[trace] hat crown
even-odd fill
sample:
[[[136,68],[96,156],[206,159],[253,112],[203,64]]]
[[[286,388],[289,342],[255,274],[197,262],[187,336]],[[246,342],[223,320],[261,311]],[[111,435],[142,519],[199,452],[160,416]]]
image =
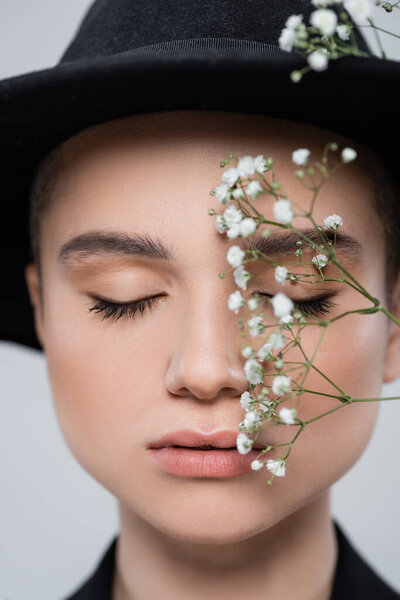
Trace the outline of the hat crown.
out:
[[[166,48],[175,49],[169,42],[185,40],[195,42],[191,44],[174,44],[176,49],[194,50],[199,48],[240,49],[244,47],[257,49],[280,50],[278,40],[287,18],[293,14],[303,14],[305,24],[309,23],[309,16],[316,8],[308,0],[222,0],[120,0],[96,0],[88,10],[75,36],[60,59],[60,63],[83,59],[126,53],[148,48],[156,52],[161,52]],[[368,50],[363,38],[356,29],[357,42],[361,49]],[[234,40],[240,40],[248,44],[234,44]]]

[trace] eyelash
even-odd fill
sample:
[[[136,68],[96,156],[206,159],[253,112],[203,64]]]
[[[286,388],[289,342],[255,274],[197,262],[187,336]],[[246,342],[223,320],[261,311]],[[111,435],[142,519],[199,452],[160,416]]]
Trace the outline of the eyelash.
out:
[[[333,308],[337,307],[337,303],[331,301],[326,297],[322,297],[320,298],[316,298],[305,301],[298,301],[292,300],[296,310],[298,310],[306,316],[318,317],[327,313]],[[272,298],[272,295],[263,293],[259,293],[260,296],[268,298]],[[269,300],[265,299],[265,304],[270,304]]]
[[[103,319],[108,318],[116,320],[124,316],[133,319],[138,309],[142,315],[146,308],[151,308],[154,303],[166,295],[155,296],[128,303],[114,303],[100,298],[95,305],[88,309],[90,312],[94,310],[98,313],[104,312]],[[293,301],[296,310],[300,311],[306,315],[317,317],[325,314],[338,305],[331,301],[326,297],[309,299],[308,301]],[[265,298],[269,298],[273,297],[269,294],[259,293],[259,295]],[[269,301],[266,299],[264,303],[269,304]]]

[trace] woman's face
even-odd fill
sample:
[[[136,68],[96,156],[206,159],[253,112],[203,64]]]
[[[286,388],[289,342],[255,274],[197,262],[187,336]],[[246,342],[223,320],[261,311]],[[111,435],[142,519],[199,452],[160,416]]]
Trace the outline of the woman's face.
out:
[[[266,530],[323,493],[357,461],[371,437],[378,411],[378,402],[354,403],[308,425],[295,443],[287,462],[286,476],[274,479],[273,485],[265,485],[271,474],[267,469],[229,477],[190,477],[166,473],[148,457],[147,447],[163,435],[184,429],[206,432],[235,430],[244,416],[239,397],[248,388],[241,351],[244,342],[258,347],[266,336],[241,338],[237,319],[253,316],[247,307],[237,316],[226,306],[229,295],[238,289],[225,256],[230,246],[239,242],[217,232],[208,209],[225,210],[209,192],[222,181],[220,162],[231,151],[237,156],[264,154],[275,158],[275,171],[289,197],[306,210],[312,198],[295,176],[291,153],[302,146],[311,149],[311,160],[319,160],[324,143],[337,140],[339,148],[356,145],[334,133],[304,124],[253,115],[196,111],[144,115],[96,126],[70,139],[65,146],[64,165],[56,204],[43,221],[42,249],[44,316],[40,317],[36,266],[27,266],[26,274],[38,335],[44,347],[56,412],[65,440],[80,464],[127,508],[159,529],[181,539],[217,543],[239,540]],[[390,344],[389,320],[381,313],[370,315],[349,314],[328,327],[314,365],[353,398],[378,397],[382,383],[398,376],[397,344]],[[318,196],[312,215],[319,225],[332,212],[343,217],[342,231],[354,237],[365,249],[357,259],[346,251],[338,255],[343,264],[372,295],[384,300],[384,235],[372,205],[370,183],[355,162],[341,168]],[[371,303],[346,283],[332,282],[312,284],[287,282],[283,288],[274,278],[274,267],[264,267],[241,294],[248,300],[256,292],[275,294],[282,291],[299,301],[325,296],[337,305],[324,315],[328,319],[348,310],[370,307]],[[163,243],[174,259],[115,253],[115,249],[94,254],[83,248],[59,260],[58,252],[65,243],[76,236],[96,232],[112,235],[151,237]],[[159,295],[153,305],[131,317],[109,318],[90,310],[98,298],[123,303]],[[298,416],[306,421],[336,406],[338,401],[318,393],[304,392],[298,405],[293,398],[282,406],[298,406]],[[282,425],[263,430],[256,440],[276,445],[291,441],[299,427]],[[304,383],[306,389],[334,395],[336,389],[313,368]],[[311,356],[322,329],[309,325],[302,333],[302,349]],[[261,196],[253,203],[265,217],[273,219],[271,196]],[[269,304],[261,307],[268,322],[278,324]],[[280,458],[288,448],[281,445],[263,458]],[[295,261],[294,252],[274,257],[281,264]],[[294,217],[293,225],[301,229],[311,224],[305,217]],[[286,360],[304,361],[298,348],[287,353]],[[328,265],[325,276],[339,277],[338,271]],[[271,376],[275,372],[272,362],[267,367]],[[222,280],[217,274],[227,272]]]

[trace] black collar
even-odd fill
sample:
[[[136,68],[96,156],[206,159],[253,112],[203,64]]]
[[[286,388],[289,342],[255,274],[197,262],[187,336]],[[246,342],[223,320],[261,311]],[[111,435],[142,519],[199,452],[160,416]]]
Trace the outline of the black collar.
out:
[[[353,547],[336,521],[333,519],[338,545],[338,557],[336,565],[332,592],[329,600],[400,600],[400,595],[391,588],[371,567]],[[90,578],[71,596],[64,600],[112,600],[111,596],[115,562],[115,553],[118,536],[116,536],[108,547]]]

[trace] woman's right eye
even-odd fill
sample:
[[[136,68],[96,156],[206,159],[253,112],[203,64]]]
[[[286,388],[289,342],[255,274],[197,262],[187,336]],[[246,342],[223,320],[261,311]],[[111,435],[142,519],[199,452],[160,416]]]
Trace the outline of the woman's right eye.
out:
[[[326,314],[332,309],[338,306],[338,304],[332,301],[326,296],[323,297],[310,299],[306,301],[302,300],[298,300],[292,299],[295,309],[300,311],[306,316],[310,316],[319,317]],[[268,298],[272,298],[273,295],[259,292],[259,295]],[[266,299],[265,303],[270,305],[270,302]]]
[[[117,303],[96,297],[97,303],[88,309],[90,312],[94,310],[98,313],[104,313],[103,319],[112,317],[110,318],[117,320],[122,317],[125,316],[129,318],[133,318],[138,309],[142,315],[146,308],[150,308],[156,301],[165,296],[165,294],[150,297],[127,303]]]

